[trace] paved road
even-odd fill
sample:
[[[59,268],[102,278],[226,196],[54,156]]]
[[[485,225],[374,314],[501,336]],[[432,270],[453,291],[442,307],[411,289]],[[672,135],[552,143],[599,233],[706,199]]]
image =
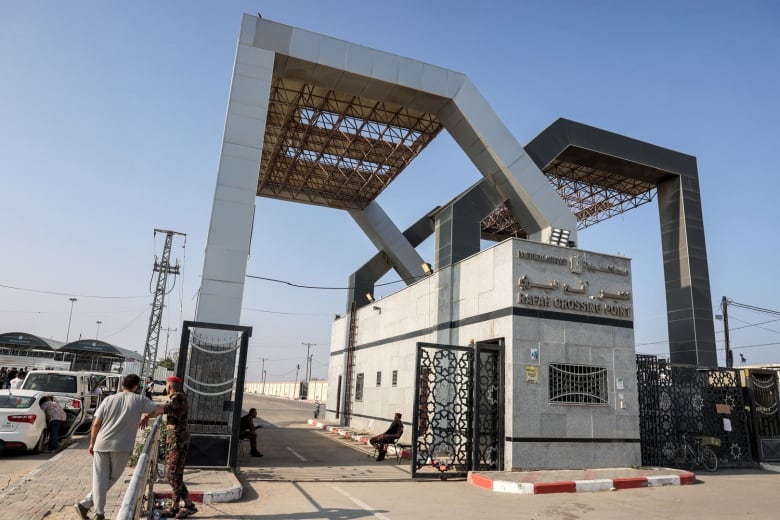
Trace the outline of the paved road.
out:
[[[691,486],[639,489],[610,492],[543,495],[499,494],[475,487],[464,481],[411,481],[408,466],[396,464],[392,459],[377,463],[368,456],[368,448],[348,443],[333,435],[305,425],[313,410],[312,404],[248,395],[244,407],[256,406],[266,425],[261,431],[262,458],[240,457],[242,465],[239,475],[245,488],[243,500],[233,503],[203,505],[195,518],[276,520],[363,519],[396,520],[407,519],[442,520],[460,519],[575,520],[651,520],[687,518],[718,519],[775,519],[780,509],[780,474],[761,471],[726,471],[701,475],[702,483]],[[74,493],[66,502],[71,505],[89,483],[90,474],[67,475],[66,457],[60,457],[55,463]],[[26,494],[22,504],[10,503],[4,506],[6,513],[17,507],[28,508],[41,503],[47,492],[34,477],[20,489],[37,493],[33,501]],[[46,455],[0,458],[1,474],[11,466],[10,474],[17,473],[14,467],[46,459]],[[45,520],[66,520],[74,515],[69,508],[48,513]],[[69,455],[81,453],[74,449]]]
[[[368,458],[367,450],[349,446],[329,434],[305,425],[305,420],[311,417],[312,404],[247,395],[245,405],[258,407],[260,418],[272,424],[261,430],[261,449],[265,456],[252,461],[252,466],[243,467],[240,476],[245,485],[244,498],[239,502],[203,506],[198,518],[285,520],[353,519],[374,518],[381,520],[419,519],[430,520],[472,519],[555,520],[617,520],[634,519],[651,520],[689,518],[723,519],[746,518],[768,520],[777,518],[780,507],[780,474],[762,471],[721,471],[715,474],[701,475],[701,483],[696,485],[589,493],[538,495],[500,494],[477,488],[464,481],[413,481],[409,479],[409,469],[392,461],[376,462]]]

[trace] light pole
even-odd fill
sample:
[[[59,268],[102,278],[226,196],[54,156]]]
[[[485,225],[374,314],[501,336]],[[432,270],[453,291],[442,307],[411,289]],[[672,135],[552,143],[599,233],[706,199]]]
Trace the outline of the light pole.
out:
[[[98,339],[99,335],[99,329],[102,322],[103,321],[98,320],[97,322],[96,320],[97,326],[95,339]]]
[[[68,326],[66,334],[66,344],[68,343],[69,333],[69,332],[71,325],[72,316],[74,303],[78,300],[74,297],[69,298],[69,299],[71,303],[70,310],[68,325]]]

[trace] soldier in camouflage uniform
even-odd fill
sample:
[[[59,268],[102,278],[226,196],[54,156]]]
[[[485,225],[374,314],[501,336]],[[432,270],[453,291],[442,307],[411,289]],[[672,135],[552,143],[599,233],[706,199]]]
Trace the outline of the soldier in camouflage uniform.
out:
[[[172,507],[162,512],[164,517],[184,518],[195,513],[197,509],[189,497],[188,489],[183,481],[183,472],[185,464],[185,460],[190,441],[188,423],[188,400],[186,395],[182,390],[182,379],[171,375],[167,380],[166,389],[169,400],[163,407],[163,413],[167,415],[166,445],[167,477],[173,493]],[[179,508],[181,500],[185,503],[184,507]],[[152,416],[157,414],[148,414]]]

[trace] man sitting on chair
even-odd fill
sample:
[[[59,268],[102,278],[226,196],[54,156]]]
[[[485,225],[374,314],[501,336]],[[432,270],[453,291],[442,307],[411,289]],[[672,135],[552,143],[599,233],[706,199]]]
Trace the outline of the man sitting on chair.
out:
[[[378,455],[376,461],[380,461],[384,460],[386,453],[386,444],[392,443],[401,437],[403,433],[403,425],[401,421],[402,413],[396,412],[393,421],[387,430],[382,434],[377,435],[371,438],[369,443],[377,449]]]
[[[251,456],[258,457],[264,456],[257,449],[257,436],[256,429],[263,426],[255,426],[254,420],[257,415],[257,411],[256,408],[251,408],[248,413],[248,414],[242,417],[240,423],[240,428],[239,439],[249,439],[251,448]]]

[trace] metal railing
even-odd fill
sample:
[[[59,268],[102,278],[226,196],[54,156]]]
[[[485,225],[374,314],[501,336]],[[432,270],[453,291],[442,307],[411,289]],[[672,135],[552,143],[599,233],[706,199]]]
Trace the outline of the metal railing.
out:
[[[154,421],[139,458],[127,489],[116,517],[117,520],[137,520],[146,512],[151,519],[151,513],[154,507],[154,496],[153,485],[156,478],[159,449],[159,436],[161,429],[162,417],[158,417]],[[145,500],[146,508],[142,508]]]

